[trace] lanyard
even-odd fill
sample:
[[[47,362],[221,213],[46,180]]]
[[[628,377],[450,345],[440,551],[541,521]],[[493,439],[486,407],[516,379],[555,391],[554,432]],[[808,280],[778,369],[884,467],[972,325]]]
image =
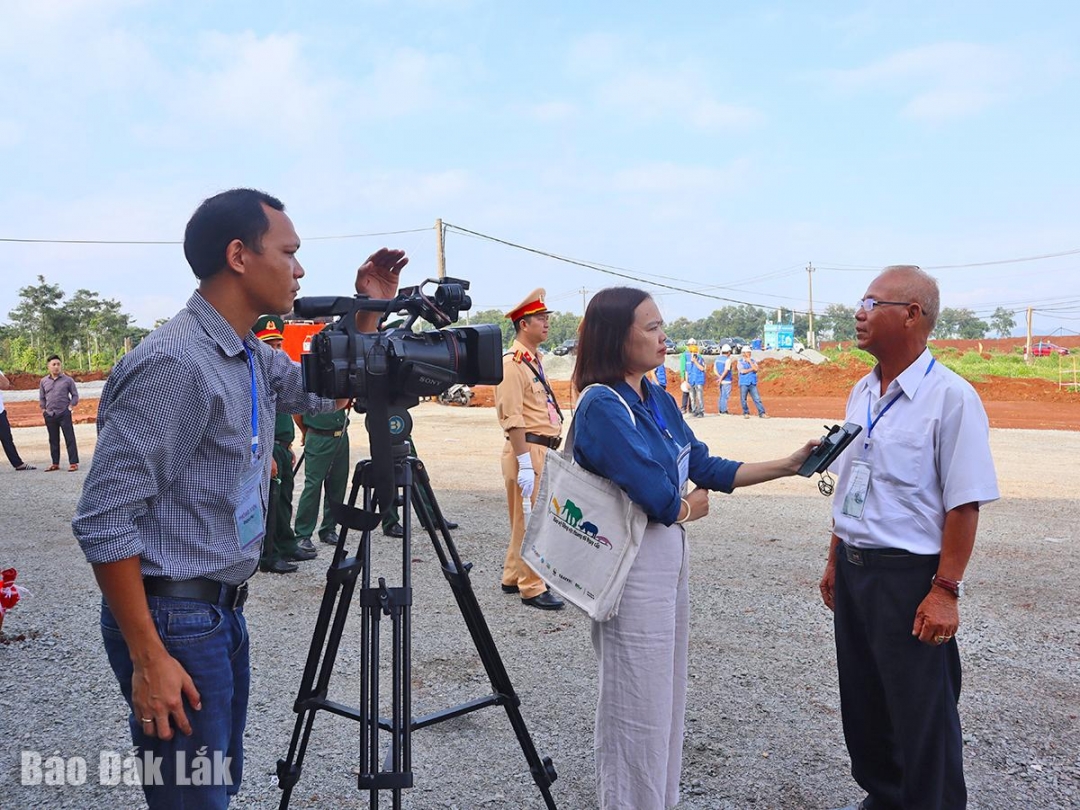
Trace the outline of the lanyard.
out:
[[[886,405],[875,418],[871,419],[871,396],[868,391],[867,414],[867,420],[868,426],[865,440],[864,441],[864,450],[869,448],[871,435],[874,427],[877,423],[904,393],[901,389]],[[924,373],[924,378],[930,371],[936,362],[936,358],[932,358],[931,362]]]
[[[252,352],[245,344],[245,350],[249,368],[251,388],[251,431],[252,435],[251,444],[251,449],[253,458],[257,458],[259,441],[258,436],[258,402],[257,391]]]
[[[667,428],[666,422],[662,416],[654,398],[649,391],[647,386],[643,386],[643,392],[645,396],[648,409],[654,420],[661,431],[672,441],[676,441],[674,437]]]

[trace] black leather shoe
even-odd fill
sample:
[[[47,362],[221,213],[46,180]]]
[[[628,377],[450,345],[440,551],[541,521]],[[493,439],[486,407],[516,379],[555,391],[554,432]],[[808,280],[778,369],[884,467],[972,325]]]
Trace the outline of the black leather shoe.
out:
[[[304,538],[298,538],[297,545],[299,549],[315,553],[316,549],[312,541],[309,537]]]
[[[519,587],[514,584],[509,585],[505,584],[501,584],[502,593],[511,594],[519,593]]]
[[[444,519],[447,530],[455,530],[460,526],[457,522],[449,520]]]
[[[522,603],[527,606],[534,607],[543,610],[561,610],[564,606],[564,602],[560,599],[549,592],[545,591],[532,598],[522,599]]]
[[[383,535],[394,538],[404,538],[404,529],[400,523],[397,523],[383,529]]]
[[[338,545],[339,537],[335,531],[332,530],[320,536],[321,542],[332,545]]]
[[[298,570],[298,566],[296,564],[282,560],[278,560],[271,564],[260,564],[260,571],[279,574],[285,574],[294,572]]]
[[[313,549],[309,551],[298,546],[296,550],[287,557],[291,561],[306,561],[314,559],[318,556],[317,552]]]

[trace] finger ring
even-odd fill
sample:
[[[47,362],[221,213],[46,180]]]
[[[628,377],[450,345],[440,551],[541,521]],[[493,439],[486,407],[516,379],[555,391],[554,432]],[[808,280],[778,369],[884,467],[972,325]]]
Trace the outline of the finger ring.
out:
[[[154,722],[152,718],[141,718],[141,721],[143,724],[150,723]]]
[[[938,643],[942,643],[948,639],[946,638],[948,637],[939,635],[940,636],[935,636],[934,640]]]

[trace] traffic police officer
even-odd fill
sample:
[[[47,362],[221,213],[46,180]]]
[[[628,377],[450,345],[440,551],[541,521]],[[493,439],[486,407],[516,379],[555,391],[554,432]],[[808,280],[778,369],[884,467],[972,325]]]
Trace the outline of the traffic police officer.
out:
[[[560,610],[565,604],[548,591],[544,582],[522,559],[521,550],[526,521],[524,499],[528,497],[531,509],[547,449],[556,449],[560,442],[563,418],[543,370],[537,347],[547,338],[549,312],[544,302],[545,290],[538,288],[505,315],[515,327],[515,339],[510,349],[503,357],[503,380],[496,388],[496,412],[506,439],[501,459],[510,519],[511,534],[502,577],[502,590],[506,593],[519,593],[524,605],[546,610]]]

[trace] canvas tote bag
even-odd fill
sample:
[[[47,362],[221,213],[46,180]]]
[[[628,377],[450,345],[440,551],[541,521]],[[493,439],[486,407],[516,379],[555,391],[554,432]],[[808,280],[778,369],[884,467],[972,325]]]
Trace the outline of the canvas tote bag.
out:
[[[618,485],[579,466],[573,461],[574,427],[573,421],[561,451],[548,450],[534,507],[530,516],[522,546],[522,558],[547,584],[550,589],[597,621],[605,621],[616,615],[629,571],[636,557],[648,519],[644,512]],[[613,389],[603,385],[617,395],[636,426],[634,414],[624,399]]]

